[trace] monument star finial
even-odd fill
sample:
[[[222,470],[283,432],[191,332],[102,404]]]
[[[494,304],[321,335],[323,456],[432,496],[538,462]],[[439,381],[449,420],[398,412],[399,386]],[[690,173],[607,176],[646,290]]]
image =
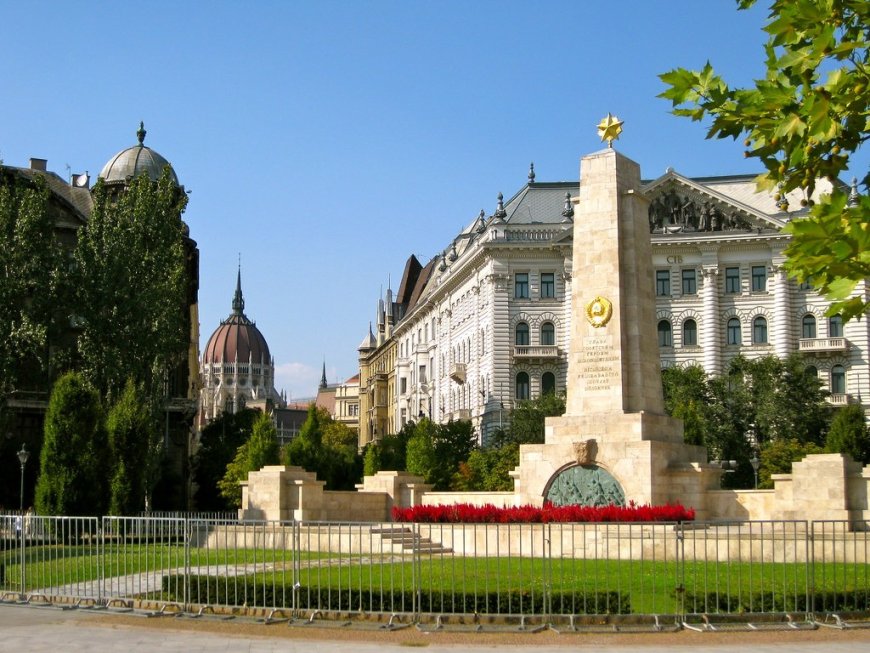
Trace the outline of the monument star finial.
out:
[[[608,148],[612,148],[612,142],[618,139],[622,131],[623,121],[619,120],[618,117],[608,113],[606,117],[599,122],[598,127],[598,134],[602,141],[607,141]]]

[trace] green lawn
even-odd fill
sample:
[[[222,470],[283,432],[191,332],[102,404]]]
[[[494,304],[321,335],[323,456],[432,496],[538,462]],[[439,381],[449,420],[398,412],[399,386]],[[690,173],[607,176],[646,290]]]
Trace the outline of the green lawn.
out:
[[[103,578],[141,575],[164,570],[168,576],[155,596],[167,600],[188,600],[194,603],[223,602],[286,608],[295,583],[303,604],[353,610],[364,604],[408,611],[409,603],[422,601],[433,610],[446,613],[469,611],[516,613],[538,612],[581,613],[590,611],[588,603],[605,594],[629,601],[631,613],[650,614],[751,611],[774,612],[805,609],[808,589],[821,597],[821,607],[851,606],[870,611],[870,566],[842,564],[724,563],[525,558],[488,558],[453,555],[411,556],[303,553],[294,558],[293,551],[264,549],[186,549],[182,544],[108,544],[104,546],[72,545],[31,546],[26,549],[26,591],[88,582]],[[4,590],[18,591],[20,581],[20,556],[18,549],[7,549],[0,557],[5,569]],[[844,592],[852,603],[842,604]],[[185,570],[189,570],[189,582],[184,582]]]

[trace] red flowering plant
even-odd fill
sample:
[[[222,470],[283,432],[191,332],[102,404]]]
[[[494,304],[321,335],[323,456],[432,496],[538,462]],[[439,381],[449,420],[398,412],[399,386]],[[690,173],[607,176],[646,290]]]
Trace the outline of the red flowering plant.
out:
[[[391,512],[394,522],[417,523],[540,523],[559,522],[563,523],[580,522],[594,523],[605,522],[670,522],[691,521],[695,520],[695,510],[678,504],[652,505],[639,505],[631,501],[625,506],[610,505],[604,506],[557,505],[546,503],[541,508],[530,505],[500,508],[490,504],[481,505],[463,504],[437,505],[421,505],[404,508],[394,507]]]

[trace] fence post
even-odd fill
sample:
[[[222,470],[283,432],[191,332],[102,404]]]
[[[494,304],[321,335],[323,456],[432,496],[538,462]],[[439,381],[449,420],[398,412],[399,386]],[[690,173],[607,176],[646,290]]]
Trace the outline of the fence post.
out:
[[[677,522],[674,527],[675,535],[675,567],[677,576],[676,580],[678,583],[675,589],[678,599],[678,607],[681,622],[686,622],[686,609],[685,604],[686,590],[685,535],[684,530],[685,526],[684,522]]]
[[[191,543],[194,536],[194,530],[192,524],[193,520],[186,515],[183,519],[184,547],[184,563],[183,586],[183,611],[186,612],[190,610],[190,597],[191,555]]]
[[[20,560],[20,594],[23,599],[25,595],[26,583],[26,567],[25,544],[25,531],[23,521],[23,517],[20,513],[16,518],[15,524],[17,529],[19,538]]]
[[[413,525],[412,538],[412,595],[414,603],[412,606],[412,611],[415,621],[419,621],[422,613],[422,562],[420,550],[420,539],[421,537],[420,524],[415,522]]]

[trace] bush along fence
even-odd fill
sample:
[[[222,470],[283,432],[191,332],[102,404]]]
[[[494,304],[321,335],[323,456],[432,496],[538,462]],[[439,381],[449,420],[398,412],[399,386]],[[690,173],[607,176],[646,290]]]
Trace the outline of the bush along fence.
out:
[[[299,617],[400,616],[410,622],[451,615],[524,619],[531,616],[545,623],[585,615],[610,618],[644,615],[692,622],[693,616],[755,614],[799,617],[846,612],[870,616],[870,522],[584,523],[404,523],[246,522],[192,518],[114,518],[36,517],[0,516],[0,596],[1,600],[139,606],[171,605],[174,610],[243,612],[254,609],[285,611]]]

